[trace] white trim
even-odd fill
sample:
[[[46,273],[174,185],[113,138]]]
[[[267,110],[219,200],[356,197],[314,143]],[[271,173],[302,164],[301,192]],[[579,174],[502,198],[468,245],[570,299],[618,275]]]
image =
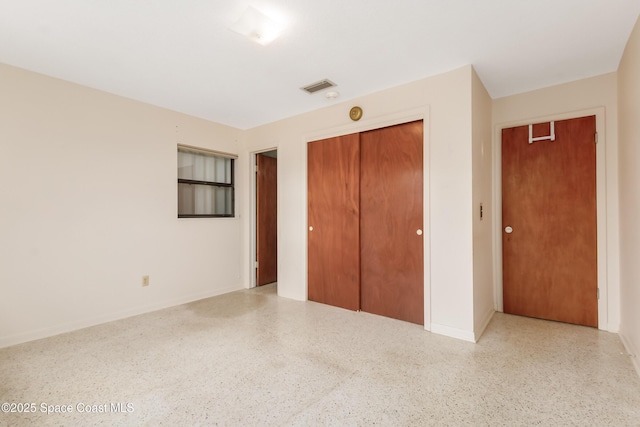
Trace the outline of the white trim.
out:
[[[640,375],[640,360],[638,357],[640,354],[633,344],[631,340],[627,339],[627,337],[621,332],[619,335],[623,344],[628,355],[631,359],[632,364],[634,367],[639,377]]]
[[[303,139],[305,144],[313,141],[362,132],[410,122],[420,120],[428,121],[429,113],[429,107],[427,106],[424,108],[410,110],[387,115],[381,117],[358,121],[350,124],[326,129],[307,134]],[[425,136],[426,138],[428,129],[425,125]]]
[[[423,227],[425,239],[423,239],[424,271],[424,330],[432,331],[431,316],[431,276],[430,261],[431,257],[430,206],[430,105],[419,108],[407,110],[355,122],[339,126],[308,133],[304,135],[301,142],[305,145],[305,160],[307,156],[307,143],[313,141],[372,130],[419,120],[423,121]],[[307,234],[305,231],[305,300],[308,300],[308,252]],[[308,205],[307,194],[305,191],[305,224],[308,220]],[[305,187],[307,187],[307,174],[305,170]],[[305,229],[309,228],[307,223]]]
[[[469,331],[450,327],[448,326],[432,323],[431,324],[431,332],[437,334],[446,336],[474,343],[476,342],[475,334]]]
[[[596,146],[596,185],[597,219],[597,280],[600,291],[600,298],[598,302],[598,328],[602,330],[609,330],[608,319],[607,226],[606,158],[605,107],[600,107],[580,110],[539,117],[529,117],[494,125],[493,150],[494,155],[493,170],[494,193],[493,208],[495,213],[493,226],[494,232],[494,267],[495,275],[494,292],[497,311],[503,312],[502,240],[502,201],[501,150],[501,133],[502,129],[525,125],[532,123],[563,120],[594,115],[596,116],[596,131],[598,135],[598,142]]]
[[[481,323],[481,327],[474,330],[474,341],[477,342],[483,334],[486,329],[491,321],[493,317],[496,312],[494,309],[490,309],[485,315],[482,322]]]
[[[429,236],[424,239],[423,249],[424,265],[424,329],[428,331],[432,331],[431,316],[431,246],[430,199],[431,165],[430,161],[431,157],[430,152],[430,130],[431,126],[430,115],[430,110],[428,105],[423,113],[423,210],[423,216],[424,236]]]

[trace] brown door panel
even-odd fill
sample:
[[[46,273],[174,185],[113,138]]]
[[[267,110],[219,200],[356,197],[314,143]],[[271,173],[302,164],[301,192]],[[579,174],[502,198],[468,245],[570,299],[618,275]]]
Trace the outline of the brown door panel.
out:
[[[308,143],[308,298],[314,301],[358,311],[360,306],[359,195],[360,158],[359,135],[353,134]]]
[[[258,265],[257,272],[257,286],[263,285],[277,281],[277,159],[259,153],[256,157],[257,164],[256,185],[257,210],[256,214],[257,220],[256,230],[257,240],[256,248]]]
[[[555,122],[556,141],[540,141],[529,144],[529,126],[504,129],[502,133],[503,250],[503,295],[504,311],[508,313],[597,327],[597,256],[596,233],[595,116]],[[534,137],[550,134],[549,123],[534,126]],[[511,227],[513,231],[507,234],[504,227]]]
[[[361,133],[361,177],[360,196],[361,210],[360,219],[361,241],[361,306],[364,311],[424,325],[423,235],[417,231],[423,229],[423,121],[418,121]]]

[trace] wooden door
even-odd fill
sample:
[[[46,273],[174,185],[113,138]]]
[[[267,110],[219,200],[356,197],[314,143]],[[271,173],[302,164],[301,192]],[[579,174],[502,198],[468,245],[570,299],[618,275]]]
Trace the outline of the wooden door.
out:
[[[256,157],[256,198],[257,202],[256,223],[256,254],[257,260],[256,285],[260,286],[277,281],[277,158],[267,156],[259,153]]]
[[[353,134],[308,143],[308,296],[309,300],[328,304],[353,310],[358,310],[360,306],[359,286],[360,282],[359,209],[359,189],[360,159],[359,134]]]
[[[423,122],[419,121],[361,133],[360,249],[361,253],[361,306],[364,311],[424,325],[424,308],[423,225]]]
[[[555,122],[556,141],[540,141],[529,144],[529,126],[523,126],[502,130],[503,257],[503,294],[504,312],[508,313],[597,327],[596,181],[595,116]],[[550,124],[533,125],[533,137],[549,135]]]

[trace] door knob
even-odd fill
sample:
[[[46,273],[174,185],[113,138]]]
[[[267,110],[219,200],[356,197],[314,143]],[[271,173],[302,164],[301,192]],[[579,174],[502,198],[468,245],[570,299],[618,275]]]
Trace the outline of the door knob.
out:
[[[513,228],[509,226],[507,226],[506,228],[505,226],[505,231],[507,234],[511,234],[513,232]]]
[[[421,229],[418,229],[416,232],[417,235],[420,236],[424,233],[423,232]]]
[[[313,226],[309,226],[309,231],[313,231]]]

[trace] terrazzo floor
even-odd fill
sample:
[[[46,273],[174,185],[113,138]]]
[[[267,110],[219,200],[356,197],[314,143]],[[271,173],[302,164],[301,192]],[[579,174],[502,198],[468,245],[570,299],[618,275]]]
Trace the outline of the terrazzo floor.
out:
[[[299,302],[276,297],[274,284],[257,289],[245,290],[0,350],[0,402],[21,403],[35,413],[0,413],[0,426],[96,425],[165,426],[202,425],[253,426],[448,426],[472,425],[477,426],[640,426],[640,381],[617,335],[588,328],[497,313],[479,342],[474,344],[425,332],[420,326],[364,313],[357,313],[311,302]]]

